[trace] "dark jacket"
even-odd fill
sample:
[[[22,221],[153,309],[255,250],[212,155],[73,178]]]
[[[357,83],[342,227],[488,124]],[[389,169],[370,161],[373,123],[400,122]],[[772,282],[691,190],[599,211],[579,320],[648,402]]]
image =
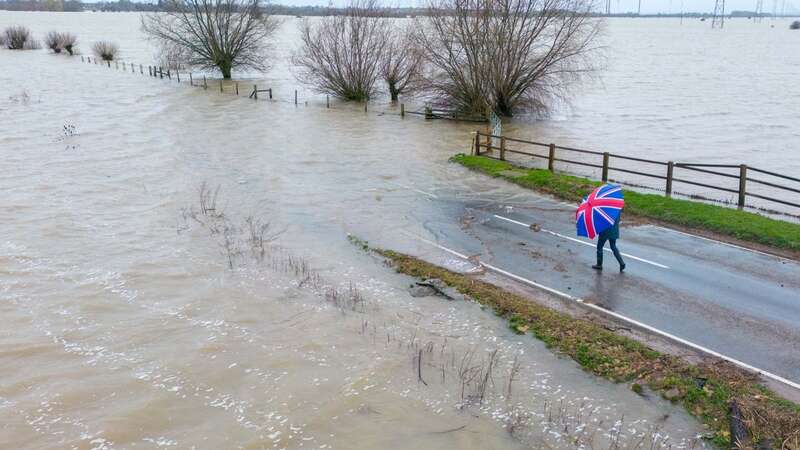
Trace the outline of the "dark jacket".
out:
[[[619,224],[620,220],[618,219],[613,226],[602,231],[599,235],[600,239],[610,240],[614,240],[619,239]],[[621,220],[621,215],[620,218]]]

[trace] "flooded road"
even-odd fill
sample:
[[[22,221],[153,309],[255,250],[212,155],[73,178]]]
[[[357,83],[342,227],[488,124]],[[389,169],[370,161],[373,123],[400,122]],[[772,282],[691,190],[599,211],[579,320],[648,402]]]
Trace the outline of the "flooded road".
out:
[[[476,305],[435,298],[412,298],[406,291],[409,281],[347,242],[349,232],[402,251],[415,248],[399,231],[447,218],[447,213],[413,189],[462,198],[507,199],[506,185],[480,177],[446,162],[457,146],[468,146],[466,128],[379,115],[260,102],[170,85],[34,53],[3,52],[0,146],[4,168],[0,177],[0,311],[5,325],[0,333],[0,448],[446,448],[635,447],[643,441],[658,447],[699,447],[702,428],[679,409],[651,395],[639,397],[625,385],[614,385],[587,375],[571,360],[556,357],[532,337],[513,335],[504,322]],[[201,199],[201,185],[211,190]]]

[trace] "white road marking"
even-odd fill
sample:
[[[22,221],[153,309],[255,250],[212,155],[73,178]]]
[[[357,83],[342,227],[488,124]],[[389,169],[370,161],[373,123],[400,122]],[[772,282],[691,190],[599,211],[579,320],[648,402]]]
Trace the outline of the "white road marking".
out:
[[[791,387],[800,391],[800,383],[795,382],[723,354],[638,321],[594,304],[586,302],[580,298],[541,284],[483,262],[479,262],[480,265],[497,273],[572,301],[599,312],[658,335],[711,356],[727,361],[735,365]],[[426,243],[446,252],[465,260],[469,260],[468,256],[401,229],[402,233]]]
[[[675,233],[686,236],[703,240],[749,252],[778,259],[782,261],[791,262],[798,262],[791,259],[761,251],[749,248],[726,242],[702,236],[684,232],[670,228],[652,225],[654,228]]]
[[[540,231],[560,238],[595,248],[595,244],[571,237],[552,231],[542,228]],[[662,264],[639,257],[627,253],[621,252],[621,254],[629,258],[664,269],[670,269],[670,267]],[[494,217],[512,223],[528,228],[530,228],[530,224],[528,224],[495,214]],[[606,247],[605,251],[610,252],[612,251]]]
[[[431,193],[417,189],[413,187],[406,185],[387,180],[386,182],[390,184],[422,194],[430,197],[438,200],[438,196],[432,193]]]

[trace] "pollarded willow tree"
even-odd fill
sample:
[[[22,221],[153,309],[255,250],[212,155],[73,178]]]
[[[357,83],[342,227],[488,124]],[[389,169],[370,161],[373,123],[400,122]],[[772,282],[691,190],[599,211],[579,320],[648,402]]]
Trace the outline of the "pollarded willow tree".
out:
[[[162,12],[143,15],[141,21],[143,30],[146,34],[172,53],[177,48],[186,59],[185,64],[210,69],[215,68],[221,71],[223,78],[230,79],[233,68],[242,68],[264,70],[268,69],[267,56],[270,45],[270,39],[278,25],[278,21],[264,12],[260,0],[166,0],[162,2]]]
[[[424,55],[416,45],[412,37],[414,32],[413,28],[408,26],[393,26],[388,34],[381,65],[381,75],[387,86],[392,101],[397,101],[400,94],[415,93],[423,87],[421,75],[424,62]]]
[[[301,27],[301,46],[292,59],[297,71],[298,80],[322,93],[326,93],[345,100],[367,101],[377,93],[377,83],[381,77],[382,59],[386,51],[386,39],[392,24],[387,19],[381,18],[381,10],[376,0],[356,0],[347,7],[342,15],[326,16],[314,22],[306,20]]]
[[[424,52],[432,71],[426,81],[427,88],[435,98],[462,111],[482,113],[490,109],[501,115],[511,116],[517,110],[543,111],[555,100],[565,99],[572,84],[595,69],[596,38],[602,22],[590,15],[594,5],[593,0],[433,0],[428,17],[420,19],[415,37],[417,44]]]

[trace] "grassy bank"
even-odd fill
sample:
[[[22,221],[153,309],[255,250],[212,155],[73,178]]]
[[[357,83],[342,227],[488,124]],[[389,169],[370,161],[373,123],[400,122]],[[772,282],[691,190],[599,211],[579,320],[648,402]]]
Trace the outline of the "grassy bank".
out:
[[[480,280],[439,267],[413,257],[391,251],[372,250],[390,260],[398,272],[421,278],[437,278],[478,302],[494,309],[497,314],[508,319],[510,327],[519,334],[531,334],[545,343],[548,348],[572,358],[587,371],[615,382],[630,382],[633,392],[642,393],[646,386],[672,401],[680,403],[708,427],[710,438],[718,447],[731,448],[730,409],[734,402],[740,409],[742,422],[748,429],[750,436],[745,446],[761,443],[777,448],[800,449],[800,407],[783,399],[757,383],[756,378],[726,363],[718,362],[699,365],[690,364],[677,357],[660,353],[633,339],[616,334],[597,323],[572,317]],[[353,240],[365,249],[370,249],[364,242]]]
[[[800,252],[800,225],[770,218],[749,212],[693,201],[669,198],[660,195],[639,193],[628,189],[625,193],[625,212],[632,215],[689,228],[706,231],[795,253]],[[495,177],[502,178],[518,185],[547,193],[568,201],[578,202],[589,192],[601,183],[584,178],[554,173],[546,170],[522,168],[509,163],[485,157],[459,154],[453,157],[453,161],[473,170]]]

